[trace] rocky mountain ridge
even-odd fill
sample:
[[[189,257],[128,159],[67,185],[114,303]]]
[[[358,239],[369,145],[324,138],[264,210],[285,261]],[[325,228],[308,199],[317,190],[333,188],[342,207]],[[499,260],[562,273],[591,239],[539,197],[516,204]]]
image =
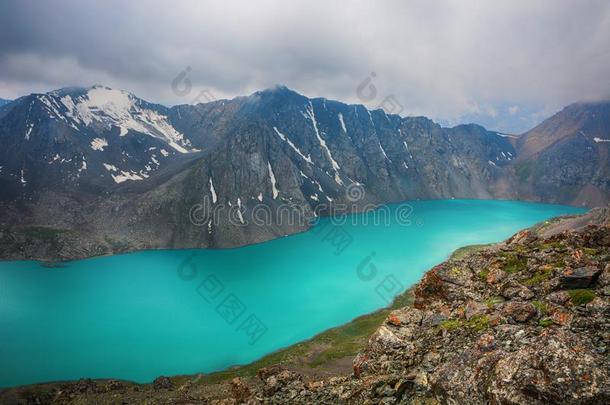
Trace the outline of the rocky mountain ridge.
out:
[[[229,100],[168,108],[149,103],[127,92],[96,86],[88,89],[72,88],[23,97],[0,109],[0,139],[7,147],[0,151],[0,237],[2,258],[66,259],[152,248],[226,247],[239,246],[306,230],[311,220],[342,204],[357,210],[367,206],[408,200],[449,198],[518,199],[591,206],[610,201],[610,187],[607,156],[609,143],[599,135],[606,127],[600,124],[587,129],[590,136],[575,145],[561,140],[552,144],[537,142],[537,130],[559,127],[571,134],[587,122],[610,122],[610,113],[585,115],[578,126],[567,126],[563,111],[518,140],[473,124],[446,129],[424,117],[402,117],[322,98],[310,99],[282,86]],[[296,209],[303,220],[290,223],[275,218],[261,226],[251,220],[261,204],[273,213],[288,206]],[[234,214],[214,219],[196,209],[205,202],[209,210],[223,207]],[[348,192],[356,186],[359,190],[357,200]]]

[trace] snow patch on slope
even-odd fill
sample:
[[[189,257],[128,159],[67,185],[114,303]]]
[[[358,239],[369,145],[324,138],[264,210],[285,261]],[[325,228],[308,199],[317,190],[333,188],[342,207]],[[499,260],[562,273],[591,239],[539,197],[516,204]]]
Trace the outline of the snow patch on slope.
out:
[[[341,126],[343,130],[343,132],[347,133],[347,132],[344,120],[342,113],[339,113],[338,116],[339,121]]]
[[[388,156],[386,152],[380,142],[379,143],[379,147],[382,153],[386,159],[390,162],[392,162],[390,158]]]
[[[276,199],[279,193],[279,192],[276,185],[276,178],[273,171],[271,166],[269,162],[268,163],[268,170],[271,183],[272,187],[273,199]]]
[[[130,130],[140,132],[161,140],[165,142],[174,149],[181,153],[194,152],[189,141],[170,124],[167,117],[142,105],[136,97],[127,92],[99,86],[95,86],[88,90],[86,94],[74,97],[67,95],[59,99],[67,111],[63,115],[57,110],[59,106],[51,96],[41,96],[40,100],[60,119],[64,119],[64,115],[76,123],[87,126],[100,125],[108,130],[114,127],[118,127],[120,131],[120,136],[126,136]]]
[[[31,124],[31,123],[27,125],[27,127],[25,135],[25,139],[28,140],[30,139],[30,135],[32,130],[34,126],[34,124]]]
[[[113,179],[117,184],[129,180],[137,181],[139,180],[143,180],[143,178],[139,175],[135,173],[131,172],[120,171],[122,172],[118,175],[111,174],[111,175]]]
[[[212,202],[215,204],[217,201],[217,195],[214,187],[212,178],[210,176],[209,182],[210,192],[212,196]]]
[[[334,159],[330,150],[327,145],[325,140],[321,136],[319,132],[312,103],[311,104],[311,100],[307,109],[307,114],[313,125],[314,130],[321,147],[325,151],[327,156],[331,163],[332,167],[335,172],[334,180],[340,185],[344,184],[339,175],[337,171],[341,168]]]
[[[290,147],[301,157],[306,161],[311,164],[313,163],[310,155],[305,156],[300,150],[286,135],[282,133],[274,126],[273,128],[276,133],[283,141],[287,142]]]
[[[92,149],[98,151],[104,151],[104,148],[108,146],[108,142],[103,138],[95,138],[91,141],[91,145],[90,143]]]

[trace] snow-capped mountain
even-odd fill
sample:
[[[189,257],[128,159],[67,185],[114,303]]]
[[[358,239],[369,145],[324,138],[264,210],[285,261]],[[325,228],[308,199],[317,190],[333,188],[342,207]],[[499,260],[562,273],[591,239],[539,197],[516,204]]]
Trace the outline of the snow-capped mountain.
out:
[[[88,89],[72,88],[22,97],[0,109],[0,208],[4,208],[0,221],[13,227],[34,226],[73,231],[67,243],[44,244],[50,249],[66,249],[61,256],[73,257],[146,247],[228,247],[266,240],[306,229],[308,224],[277,222],[261,225],[248,220],[260,203],[273,211],[281,206],[292,206],[311,218],[321,206],[353,205],[348,191],[356,185],[363,190],[357,206],[417,199],[456,198],[510,198],[592,205],[610,201],[607,159],[583,161],[569,156],[587,156],[589,149],[603,155],[610,145],[602,130],[608,127],[607,115],[593,114],[601,120],[589,120],[578,128],[590,135],[585,142],[575,143],[571,153],[550,153],[552,147],[545,146],[535,156],[553,160],[553,167],[570,169],[562,176],[541,174],[533,159],[519,157],[526,146],[539,144],[532,132],[524,141],[471,124],[446,129],[424,117],[402,117],[322,98],[310,99],[283,86],[261,91],[246,97],[168,108],[146,102],[127,92],[96,86]],[[190,210],[205,200],[213,207],[236,207],[240,214],[193,223]],[[574,193],[561,194],[566,180],[572,181]],[[580,176],[596,168],[595,177]],[[573,120],[568,120],[557,125],[568,128]]]
[[[119,128],[119,136],[126,136],[131,131],[145,134],[163,141],[170,147],[181,153],[187,153],[193,150],[189,141],[168,122],[167,109],[162,106],[150,104],[125,91],[112,89],[104,86],[97,85],[85,90],[79,89],[62,89],[40,96],[39,100],[46,106],[50,118],[62,120],[76,130],[80,130],[84,127],[92,129],[100,134],[115,128]]]
[[[95,191],[128,181],[140,181],[148,178],[171,156],[197,152],[188,139],[171,125],[167,116],[169,110],[162,106],[148,103],[125,91],[115,90],[100,85],[89,88],[67,88],[44,94],[32,94],[7,105],[0,112],[0,138],[5,146],[0,153],[0,182],[5,186],[4,193],[10,196],[27,195],[46,187],[58,190],[68,190],[83,189]]]

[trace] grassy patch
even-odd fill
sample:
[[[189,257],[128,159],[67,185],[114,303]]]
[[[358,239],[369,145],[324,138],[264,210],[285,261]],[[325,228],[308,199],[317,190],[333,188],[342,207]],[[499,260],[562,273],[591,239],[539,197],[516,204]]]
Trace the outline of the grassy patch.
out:
[[[594,292],[590,290],[586,289],[574,289],[568,291],[572,304],[578,306],[587,304],[597,297]]]
[[[476,244],[474,245],[470,245],[459,248],[454,251],[450,256],[449,260],[453,261],[460,260],[470,254],[484,249],[494,244]]]
[[[541,244],[539,248],[541,249],[539,250],[544,250],[553,248],[556,249],[562,248],[562,244],[558,241],[554,242],[550,242]]]
[[[586,254],[592,256],[594,256],[598,254],[598,250],[593,248],[582,248],[582,251]]]
[[[465,326],[473,329],[477,331],[481,331],[487,329],[489,326],[489,319],[487,315],[476,315],[478,316],[474,316],[465,322]]]
[[[527,268],[527,258],[510,253],[503,252],[501,254],[505,259],[503,270],[509,273],[517,273],[522,271]]]
[[[481,331],[487,329],[489,326],[489,319],[487,315],[478,315],[474,316],[468,320],[446,320],[440,323],[440,327],[449,331],[454,330],[461,328],[468,328],[472,329],[476,331]]]
[[[548,313],[548,309],[547,304],[541,301],[537,300],[534,300],[531,302],[533,306],[537,308],[541,314],[545,315]]]
[[[554,321],[550,319],[541,319],[543,320],[539,320],[538,325],[545,328],[550,326],[554,324]]]
[[[497,304],[503,303],[506,300],[502,297],[498,296],[494,296],[485,300],[485,305],[486,303],[487,307],[491,309]]]
[[[281,349],[247,365],[234,367],[226,370],[209,374],[199,380],[200,385],[214,383],[237,377],[243,377],[254,376],[259,369],[276,364],[314,367],[320,367],[333,360],[355,355],[363,348],[370,337],[384,321],[392,310],[412,305],[414,299],[413,290],[409,289],[395,298],[390,307],[357,318],[346,324],[323,332],[306,341]],[[171,379],[178,385],[193,377],[179,376]]]
[[[454,330],[459,328],[462,327],[462,322],[459,320],[446,320],[440,323],[440,327],[447,330]]]
[[[535,273],[533,276],[523,281],[523,284],[533,286],[531,285],[536,285],[541,283],[542,282],[551,278],[552,274],[553,273],[551,269],[545,269]]]
[[[450,270],[450,274],[455,277],[459,277],[462,273],[462,271],[459,267],[455,266],[453,266]]]
[[[566,265],[564,258],[560,258],[562,257],[558,258],[557,258],[551,262],[551,265],[555,268],[564,268]]]
[[[490,271],[488,270],[490,269],[485,269],[478,273],[478,277],[479,277],[481,281],[485,282],[487,281],[487,277]]]

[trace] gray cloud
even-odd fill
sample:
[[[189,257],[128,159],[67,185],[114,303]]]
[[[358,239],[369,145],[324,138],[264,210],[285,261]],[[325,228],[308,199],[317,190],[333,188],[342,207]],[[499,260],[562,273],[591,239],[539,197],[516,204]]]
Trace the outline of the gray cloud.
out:
[[[537,1],[353,1],[182,1],[177,4],[158,0],[132,2],[59,0],[55,1],[5,0],[0,5],[0,97],[10,98],[36,91],[46,91],[64,86],[100,83],[129,90],[150,101],[172,104],[190,102],[200,89],[209,89],[220,98],[241,95],[280,83],[310,96],[323,96],[349,102],[361,102],[355,88],[372,73],[377,96],[365,104],[375,108],[387,95],[393,95],[404,107],[403,115],[422,114],[449,124],[473,120],[499,130],[523,131],[548,114],[573,101],[610,98],[610,2],[549,0]],[[194,89],[192,95],[181,97],[172,92],[171,81],[188,66]]]

